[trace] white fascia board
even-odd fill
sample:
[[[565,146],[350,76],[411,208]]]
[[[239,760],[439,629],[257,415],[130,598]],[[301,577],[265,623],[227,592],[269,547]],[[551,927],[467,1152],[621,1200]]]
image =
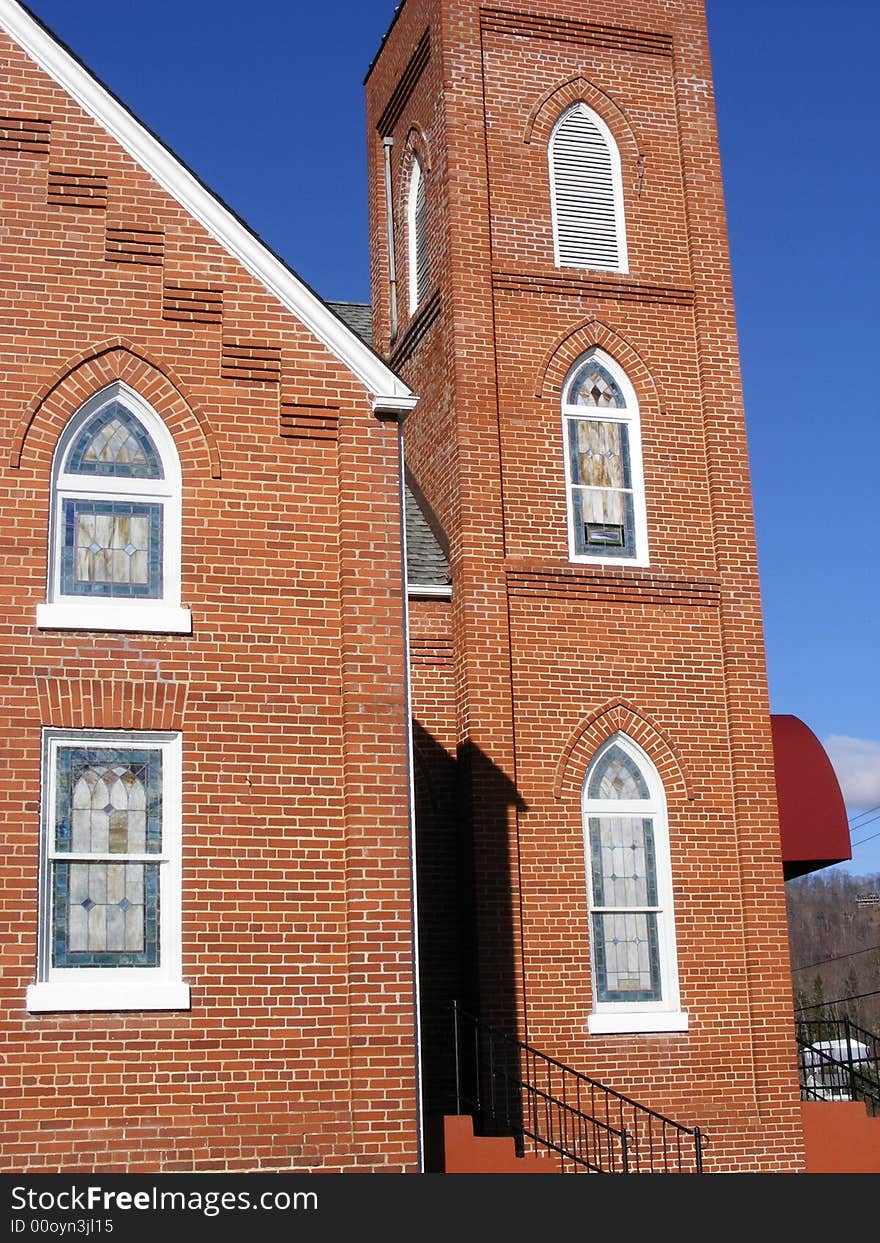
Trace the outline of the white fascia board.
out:
[[[195,176],[14,0],[0,0],[0,27],[99,124],[169,194],[286,307],[363,383],[371,396],[374,412],[404,416],[417,400],[406,385],[288,267],[257,239]]]

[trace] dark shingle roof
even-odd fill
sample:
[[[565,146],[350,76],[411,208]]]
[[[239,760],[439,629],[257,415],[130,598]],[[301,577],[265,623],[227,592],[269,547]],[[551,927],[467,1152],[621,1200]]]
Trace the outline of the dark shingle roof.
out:
[[[369,345],[372,346],[372,319],[371,304],[348,302],[331,302],[326,303],[328,307],[338,315],[346,324],[351,329]]]
[[[448,559],[414,491],[407,483],[405,487],[405,505],[407,552],[407,581],[410,589],[420,586],[443,587],[451,584]]]
[[[451,582],[448,559],[441,540],[435,532],[442,533],[419,490],[405,483],[405,510],[407,549],[407,581],[409,588],[449,586]],[[370,304],[349,302],[327,302],[328,307],[368,344],[372,346],[372,316]]]

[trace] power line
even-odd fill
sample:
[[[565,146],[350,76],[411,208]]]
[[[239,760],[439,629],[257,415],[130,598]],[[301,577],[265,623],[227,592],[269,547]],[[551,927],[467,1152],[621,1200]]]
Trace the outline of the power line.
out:
[[[796,1008],[796,1013],[812,1009],[843,1004],[847,1002],[871,997],[880,996],[880,989],[875,991],[843,998],[837,999],[833,1001],[824,1001]]]
[[[851,846],[859,846],[871,841],[880,836],[880,830],[878,832],[865,838],[858,841],[851,841]]]
[[[880,819],[880,814],[872,816],[869,818],[856,825],[849,825],[851,832],[858,832],[872,823]]]
[[[853,816],[848,818],[851,826],[855,827],[855,821],[859,820],[866,816],[870,815],[875,812],[880,812],[880,805],[876,806],[857,813]]]
[[[880,949],[880,944],[834,957],[829,958],[791,969],[794,971],[801,971],[834,962],[844,960],[848,958]]]

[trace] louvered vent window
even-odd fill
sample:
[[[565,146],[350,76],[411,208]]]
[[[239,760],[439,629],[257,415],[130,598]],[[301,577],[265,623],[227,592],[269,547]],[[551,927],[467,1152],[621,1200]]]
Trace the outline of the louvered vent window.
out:
[[[603,120],[580,102],[565,113],[555,127],[549,146],[550,177],[556,265],[615,271],[627,271],[620,158],[612,136]]]
[[[414,312],[424,299],[428,289],[428,253],[425,181],[421,164],[415,157],[412,169],[408,208],[408,255],[409,277],[409,307],[410,313]]]

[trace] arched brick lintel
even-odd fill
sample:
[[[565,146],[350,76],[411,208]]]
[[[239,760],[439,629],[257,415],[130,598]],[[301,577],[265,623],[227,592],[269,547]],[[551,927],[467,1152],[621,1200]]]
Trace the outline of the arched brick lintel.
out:
[[[124,679],[54,678],[37,676],[34,681],[42,725],[70,729],[113,729],[131,731],[181,731],[185,719],[188,684],[183,681],[162,681],[146,679]]]
[[[221,462],[216,437],[207,415],[187,394],[182,384],[170,368],[128,339],[119,337],[104,342],[72,358],[34,395],[24,413],[14,438],[9,463],[14,470],[21,467],[26,448],[36,456],[46,452],[50,458],[62,429],[72,414],[92,395],[115,381],[124,381],[153,406],[174,436],[183,465],[216,479],[221,477]]]
[[[577,102],[583,102],[603,119],[617,142],[623,164],[630,160],[637,164],[642,153],[635,131],[626,113],[616,101],[581,74],[577,74],[555,85],[534,104],[526,123],[523,139],[526,144],[534,142],[546,145],[549,141],[553,126],[564,111]]]
[[[621,732],[642,748],[654,764],[663,784],[669,802],[689,802],[693,797],[686,775],[666,737],[631,704],[623,700],[616,700],[609,703],[583,719],[573,732],[560,758],[556,771],[553,789],[554,797],[579,799],[585,774],[597,750],[612,735]]]
[[[642,410],[652,407],[660,410],[660,399],[653,376],[640,356],[629,342],[600,320],[591,317],[562,334],[544,356],[535,381],[535,397],[540,400],[559,399],[566,376],[573,363],[590,348],[599,347],[615,359],[626,373],[636,391]]]

